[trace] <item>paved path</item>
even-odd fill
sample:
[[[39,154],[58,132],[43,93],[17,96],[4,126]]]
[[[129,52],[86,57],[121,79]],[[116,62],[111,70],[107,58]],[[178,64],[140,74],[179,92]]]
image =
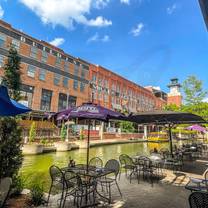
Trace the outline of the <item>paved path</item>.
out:
[[[121,198],[115,186],[112,192],[113,192],[112,196],[113,202],[111,205],[105,204],[99,206],[99,207],[114,208],[184,208],[189,207],[188,202],[188,197],[190,192],[186,190],[183,186],[177,186],[173,183],[172,185],[165,183],[161,181],[157,183],[156,181],[153,186],[147,181],[141,180],[139,184],[135,178],[130,185],[129,181],[123,174],[119,182],[119,185],[123,195],[123,198]],[[54,208],[58,206],[56,204],[57,196],[49,206]],[[66,207],[73,207],[69,202]]]

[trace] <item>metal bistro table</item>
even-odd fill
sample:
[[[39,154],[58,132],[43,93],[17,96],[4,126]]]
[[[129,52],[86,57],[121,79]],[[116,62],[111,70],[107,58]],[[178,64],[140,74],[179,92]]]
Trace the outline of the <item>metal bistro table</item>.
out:
[[[94,166],[88,166],[88,172],[87,169],[87,165],[83,164],[78,164],[73,167],[65,167],[60,170],[64,171],[62,172],[71,171],[75,173],[81,177],[82,178],[86,178],[89,182],[92,178],[93,181],[97,181],[98,179],[106,176],[115,172],[111,170],[106,168],[97,168]],[[109,201],[109,198],[105,196],[101,193],[100,193],[98,189],[97,184],[96,185],[96,189],[95,191],[97,195],[106,200]],[[99,202],[98,202],[95,204],[81,206],[84,207],[91,207],[99,204]],[[87,202],[87,197],[86,199],[86,204]]]

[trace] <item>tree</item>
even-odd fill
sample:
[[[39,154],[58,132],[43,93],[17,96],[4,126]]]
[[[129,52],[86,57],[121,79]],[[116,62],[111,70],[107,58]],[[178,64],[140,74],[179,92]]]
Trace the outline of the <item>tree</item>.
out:
[[[170,111],[180,111],[180,107],[179,107],[175,104],[168,104],[170,105],[165,105],[163,109],[163,110]]]
[[[121,129],[121,132],[130,133],[136,132],[135,131],[134,124],[132,122],[126,121],[120,121],[119,125]]]
[[[21,96],[20,95],[20,90],[21,80],[20,75],[21,75],[20,71],[21,67],[20,68],[21,59],[18,55],[17,51],[15,48],[11,47],[9,51],[9,53],[7,61],[4,67],[3,68],[4,70],[3,83],[9,90],[9,94],[11,98],[17,101],[20,100]]]
[[[64,141],[65,141],[67,133],[67,130],[65,125],[63,122],[61,129],[61,140]]]
[[[207,93],[206,91],[203,91],[202,86],[202,81],[197,79],[195,76],[190,76],[183,82],[182,87],[185,94],[185,100],[186,104],[191,105],[193,104],[194,105],[199,103],[202,102],[205,97],[206,97]]]
[[[36,126],[35,122],[32,122],[31,126],[30,127],[29,136],[29,140],[30,144],[32,141],[33,143],[36,136]]]
[[[21,133],[21,128],[18,126],[17,119],[13,117],[6,117],[0,119],[0,178],[8,176],[9,177],[13,177],[13,179],[17,178],[18,171],[21,166],[23,157],[21,150],[21,140],[22,142]],[[8,88],[10,97],[16,100],[20,100],[20,87],[21,83],[20,76],[20,58],[17,52],[14,48],[10,48],[8,58],[6,63],[4,67],[3,66],[4,72],[3,82]]]

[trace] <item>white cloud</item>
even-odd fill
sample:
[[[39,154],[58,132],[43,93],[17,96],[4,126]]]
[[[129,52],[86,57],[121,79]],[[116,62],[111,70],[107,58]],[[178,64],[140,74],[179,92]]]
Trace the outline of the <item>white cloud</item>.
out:
[[[36,15],[40,17],[42,22],[45,24],[51,24],[54,26],[59,25],[64,26],[64,27],[73,29],[74,25],[74,23],[82,24],[90,26],[101,27],[112,25],[112,21],[108,20],[101,16],[95,17],[95,19],[90,19],[86,17],[88,16],[93,8],[96,9],[101,8],[105,6],[109,3],[109,0],[18,0],[22,3],[35,13]]]
[[[94,34],[96,35],[94,35],[87,40],[87,43],[94,42],[106,42],[110,41],[110,37],[107,35],[101,36],[97,33]]]
[[[0,19],[3,17],[4,13],[4,11],[2,7],[1,6],[0,4]]]
[[[56,38],[49,43],[57,47],[63,44],[65,41],[63,38]]]
[[[174,4],[172,5],[166,9],[167,13],[167,14],[171,15],[174,11],[175,13],[176,8],[177,10],[177,6],[178,5]]]
[[[140,35],[144,27],[144,24],[142,23],[138,23],[137,26],[130,31],[131,34],[136,37]]]
[[[94,7],[98,9],[100,9],[106,7],[110,1],[111,0],[95,0],[94,3]]]
[[[120,2],[126,4],[130,4],[130,0],[120,0]]]

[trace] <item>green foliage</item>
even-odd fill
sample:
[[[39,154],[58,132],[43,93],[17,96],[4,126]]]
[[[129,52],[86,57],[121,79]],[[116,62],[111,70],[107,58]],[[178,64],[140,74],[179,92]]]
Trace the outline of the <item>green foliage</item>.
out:
[[[195,105],[202,102],[205,97],[206,97],[207,93],[206,91],[203,91],[202,86],[202,81],[197,79],[195,76],[190,76],[183,82],[182,87],[185,94],[185,98],[186,104],[191,105]]]
[[[21,146],[21,128],[19,127],[15,118],[10,117],[6,117],[4,118],[0,118],[0,139],[1,137],[0,148],[1,153],[0,156],[0,178],[5,177],[13,177],[13,176],[18,174],[18,171],[21,166],[23,158],[22,153],[20,148]]]
[[[13,195],[17,195],[21,194],[21,193],[23,190],[25,183],[25,181],[21,175],[14,175],[12,179],[12,191]]]
[[[121,121],[120,120],[119,125],[121,129],[121,132],[130,133],[136,132],[135,131],[134,124],[132,122],[126,121]]]
[[[8,87],[10,97],[17,101],[20,100],[21,96],[20,95],[20,87],[21,83],[20,74],[21,76],[20,70],[21,66],[20,68],[21,59],[18,55],[17,51],[15,48],[11,47],[9,50],[9,54],[8,57],[7,62],[3,68],[4,69],[3,84]]]
[[[84,132],[84,127],[82,127],[80,131],[80,140],[84,140],[85,134],[84,136],[83,130]]]
[[[31,200],[33,204],[33,205],[38,206],[42,204],[43,202],[43,198],[44,194],[43,183],[42,185],[39,181],[38,183],[38,178],[37,181],[32,184],[31,187]]]
[[[61,140],[64,141],[65,141],[67,134],[67,130],[65,124],[62,124],[61,130],[61,134],[60,137],[61,135]]]
[[[36,126],[35,122],[32,122],[29,133],[29,140],[30,144],[32,141],[33,143],[36,136]]]
[[[170,111],[180,111],[180,107],[179,107],[175,104],[171,104],[164,106],[163,110]]]

